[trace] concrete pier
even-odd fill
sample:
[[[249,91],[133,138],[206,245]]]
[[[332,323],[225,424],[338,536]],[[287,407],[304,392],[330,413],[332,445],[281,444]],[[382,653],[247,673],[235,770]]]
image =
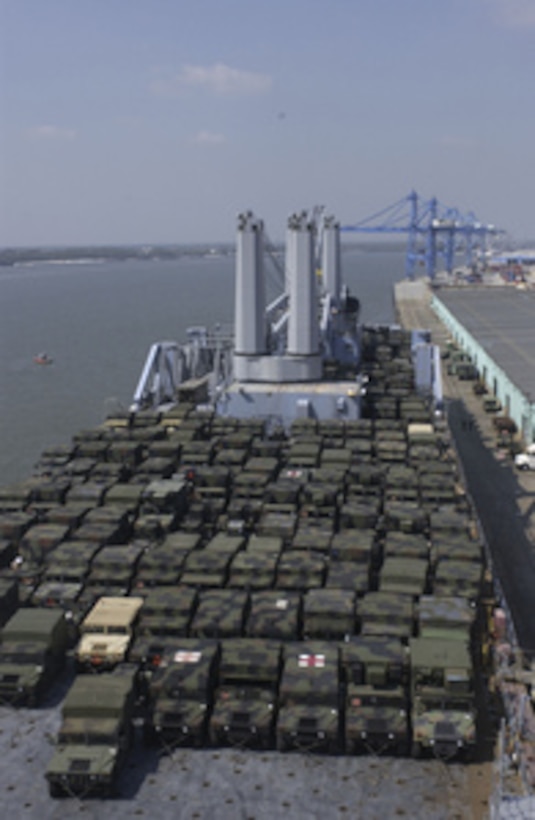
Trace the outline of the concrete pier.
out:
[[[490,415],[484,412],[481,397],[474,394],[472,381],[462,381],[446,372],[443,367],[443,383],[450,425],[463,466],[469,490],[476,505],[490,551],[496,574],[499,579],[512,616],[519,644],[527,652],[535,656],[535,623],[533,605],[535,594],[535,473],[515,470],[513,462],[497,446],[497,435]],[[395,287],[395,303],[399,322],[408,329],[427,328],[432,332],[432,341],[444,348],[449,334],[430,307],[432,292],[425,280],[398,283]]]

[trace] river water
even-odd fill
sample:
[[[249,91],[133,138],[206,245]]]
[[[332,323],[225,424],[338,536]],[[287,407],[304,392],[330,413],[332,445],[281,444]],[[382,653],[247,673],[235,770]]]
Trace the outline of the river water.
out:
[[[34,264],[0,268],[0,485],[27,478],[41,451],[48,445],[67,442],[76,431],[101,423],[108,408],[117,402],[128,407],[151,343],[161,339],[184,341],[186,328],[191,325],[231,324],[233,317],[234,289],[234,256],[185,256],[173,261],[144,261]],[[342,251],[343,276],[352,293],[361,300],[363,321],[385,323],[394,321],[393,284],[404,276],[404,254],[400,252],[349,248]],[[54,359],[50,366],[36,365],[32,357],[44,350]]]

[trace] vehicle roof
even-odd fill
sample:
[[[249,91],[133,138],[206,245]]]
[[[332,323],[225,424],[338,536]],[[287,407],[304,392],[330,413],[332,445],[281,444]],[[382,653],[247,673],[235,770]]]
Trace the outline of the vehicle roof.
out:
[[[142,597],[108,597],[104,596],[99,599],[84,620],[83,626],[111,625],[129,625],[143,604],[144,600]]]

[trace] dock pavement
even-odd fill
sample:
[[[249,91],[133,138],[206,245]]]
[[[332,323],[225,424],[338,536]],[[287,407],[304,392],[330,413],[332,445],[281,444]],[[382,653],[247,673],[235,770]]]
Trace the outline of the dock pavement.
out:
[[[474,393],[472,381],[464,381],[448,374],[443,367],[443,387],[450,427],[464,471],[468,488],[476,507],[490,552],[495,573],[499,580],[512,617],[519,645],[528,656],[535,657],[535,472],[515,470],[513,459],[498,447],[498,439],[491,415],[484,411],[481,397]],[[425,280],[399,282],[395,289],[396,308],[400,324],[409,329],[430,329],[433,341],[443,349],[449,338],[448,332],[431,308],[432,291]]]

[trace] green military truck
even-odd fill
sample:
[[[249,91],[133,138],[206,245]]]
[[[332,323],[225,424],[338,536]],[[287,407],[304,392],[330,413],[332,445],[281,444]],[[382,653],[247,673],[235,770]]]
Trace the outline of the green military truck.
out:
[[[339,659],[337,645],[328,642],[313,641],[286,645],[284,649],[284,662],[279,691],[279,711],[276,733],[278,751],[286,751],[293,748],[302,751],[312,751],[336,753],[340,747]]]
[[[219,685],[214,698],[214,704],[209,727],[211,745],[223,745],[244,746],[267,749],[273,747],[278,685],[281,665],[281,643],[272,640],[243,638],[223,640],[219,672]]]
[[[150,743],[155,741],[170,749],[178,745],[202,746],[205,741],[207,723],[211,706],[219,655],[218,642],[208,640],[182,639],[175,644],[175,651],[163,657],[150,682],[149,693],[149,712],[145,727],[145,741]]]
[[[20,608],[9,620],[1,631],[0,660],[0,700],[15,705],[36,705],[47,686],[53,681],[63,666],[69,638],[67,620],[62,609],[36,608]]]
[[[366,750],[376,754],[386,751],[404,755],[409,750],[409,707],[407,686],[409,674],[409,662],[408,651],[400,639],[377,636],[355,636],[341,646],[341,662],[343,679],[346,689],[345,720],[345,744],[346,754]]]
[[[51,797],[74,795],[81,797],[91,795],[112,796],[115,790],[117,778],[133,741],[132,719],[134,706],[134,687],[135,671],[129,667],[106,676],[80,676],[74,682],[65,699],[62,709],[62,720],[57,738],[55,752],[45,772]]]
[[[472,661],[467,643],[459,640],[439,639],[431,636],[410,639],[412,714],[412,753],[415,758],[425,753],[432,753],[439,758],[450,759],[462,754],[466,760],[473,756],[476,745],[476,712]]]

